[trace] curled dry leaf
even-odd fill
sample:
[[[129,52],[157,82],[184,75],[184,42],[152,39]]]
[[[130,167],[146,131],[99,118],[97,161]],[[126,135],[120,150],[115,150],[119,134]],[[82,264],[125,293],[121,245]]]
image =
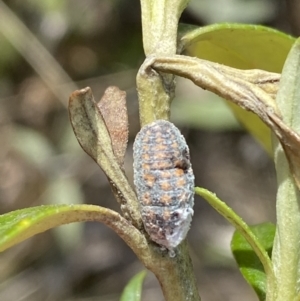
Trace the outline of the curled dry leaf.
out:
[[[263,119],[264,122],[269,123],[267,116],[267,111],[271,111],[278,115],[278,110],[272,96],[276,91],[280,78],[280,74],[268,72],[260,70],[241,70],[199,59],[180,55],[165,57],[155,57],[149,58],[150,63],[152,59],[153,68],[160,71],[169,72],[189,79],[202,88],[213,92],[221,97],[232,101],[239,106],[256,114]],[[270,96],[267,91],[272,91]]]
[[[118,194],[118,199],[121,203],[121,208],[125,217],[131,220],[139,229],[142,225],[138,202],[135,194],[120,166],[113,150],[111,139],[104,120],[94,99],[91,89],[88,86],[87,88],[73,92],[70,97],[69,104],[69,109],[70,119],[76,138],[81,146],[97,163],[102,169],[110,180],[113,187],[114,192]]]
[[[165,57],[149,57],[148,62],[156,71],[167,72],[187,78],[191,80],[197,85],[214,93],[257,115],[275,134],[283,146],[291,168],[294,177],[298,187],[300,190],[300,137],[298,133],[293,130],[284,122],[278,109],[275,100],[279,85],[280,78],[280,74],[259,70],[240,70],[204,60],[185,56],[176,55]]]
[[[121,91],[118,87],[110,86],[105,90],[104,94],[101,99],[97,105],[102,115],[106,125],[108,131],[110,135],[113,150],[116,157],[121,168],[123,169],[124,162],[124,158],[127,146],[128,138],[128,117],[126,103],[126,91]]]

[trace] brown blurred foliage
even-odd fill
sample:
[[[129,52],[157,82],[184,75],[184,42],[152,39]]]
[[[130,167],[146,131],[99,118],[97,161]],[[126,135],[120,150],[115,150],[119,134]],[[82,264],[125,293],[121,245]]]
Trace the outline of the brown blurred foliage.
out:
[[[68,78],[47,59],[32,53],[33,40],[28,36],[23,36],[25,42],[17,49],[13,41],[14,37],[0,29],[0,214],[21,208],[50,203],[91,203],[119,210],[106,178],[96,164],[80,148],[73,134],[66,109],[67,97],[72,91],[72,87],[91,87],[95,96],[100,99],[107,86],[114,85],[126,91],[129,117],[129,142],[124,167],[128,177],[132,182],[132,142],[139,128],[135,80],[136,71],[143,59],[139,0],[44,0],[0,0],[0,17],[9,17],[2,8],[4,4],[22,25],[27,26],[29,30],[45,47],[72,82],[60,81]],[[0,301],[46,301],[66,300],[71,301],[118,300],[120,292],[131,276],[143,268],[131,251],[117,235],[103,225],[90,223],[66,226],[39,235],[5,252],[0,254]],[[246,221],[252,224],[275,219],[275,196],[276,186],[272,162],[254,140],[237,127],[219,131],[205,130],[190,124],[188,118],[179,118],[182,131],[190,146],[192,162],[196,177],[196,184],[216,192],[220,198],[229,203]],[[234,229],[202,200],[197,198],[195,202],[195,214],[189,239],[194,266],[203,300],[218,301],[222,300],[241,301],[256,300],[255,295],[242,278],[229,251],[229,242]],[[244,22],[257,22],[289,32],[299,32],[299,25],[292,16],[293,1],[284,2],[279,0],[249,1],[227,1],[232,13],[229,21],[242,21],[245,12]],[[207,1],[194,0],[182,17],[183,22],[203,25],[225,17]],[[199,99],[211,96],[191,86],[188,82],[178,80],[177,101],[183,101],[187,98]],[[142,300],[162,300],[162,295],[156,281],[152,275],[147,276]],[[243,2],[251,3],[254,13],[249,17],[241,6]],[[207,11],[203,14],[203,7],[197,11],[196,7],[200,2],[205,3]],[[266,3],[264,14],[259,3]]]

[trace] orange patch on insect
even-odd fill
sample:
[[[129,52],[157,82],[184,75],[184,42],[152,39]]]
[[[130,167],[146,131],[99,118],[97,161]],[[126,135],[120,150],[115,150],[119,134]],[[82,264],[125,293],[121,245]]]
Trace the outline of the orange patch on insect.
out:
[[[142,148],[144,152],[148,152],[150,150],[150,146],[148,144],[144,144],[142,147]]]
[[[169,156],[164,152],[159,152],[155,154],[155,158],[161,160],[163,160],[167,158]]]
[[[176,186],[178,187],[182,187],[186,185],[186,180],[182,177],[180,178],[176,181]]]
[[[155,151],[159,152],[160,151],[167,151],[168,150],[168,146],[167,145],[159,144],[155,146]]]
[[[171,203],[172,201],[172,200],[171,196],[167,195],[168,194],[163,194],[160,199],[161,202],[167,205]]]
[[[153,162],[151,166],[152,169],[165,169],[170,168],[170,163],[166,161],[156,161],[158,162]]]
[[[148,137],[151,136],[151,130],[149,129],[146,131],[145,131],[143,139],[144,142],[148,142]]]
[[[147,153],[143,153],[142,158],[144,160],[145,160],[149,161],[150,159],[150,155]]]
[[[151,202],[151,197],[149,192],[147,192],[143,194],[141,198],[141,199],[143,203],[143,205],[147,206],[151,205],[152,201]]]
[[[143,178],[144,178],[146,185],[152,187],[154,184],[156,179],[155,176],[154,176],[150,174],[144,174]]]
[[[160,174],[160,177],[163,179],[170,179],[172,177],[172,173],[170,171],[166,171],[162,170]]]
[[[142,165],[142,169],[145,170],[150,170],[151,168],[151,164],[143,163]]]
[[[163,213],[163,216],[165,220],[169,220],[170,218],[170,211],[165,210]]]
[[[178,169],[175,170],[175,175],[176,177],[180,177],[184,175],[184,171],[183,170],[178,168]]]
[[[166,181],[162,182],[160,185],[160,188],[165,191],[169,191],[173,188],[172,187],[169,182],[164,182]]]
[[[177,142],[173,142],[171,145],[171,146],[173,149],[177,149],[179,145],[178,144]]]
[[[164,140],[161,136],[160,134],[160,136],[156,137],[155,141],[156,145],[160,145],[163,144]]]

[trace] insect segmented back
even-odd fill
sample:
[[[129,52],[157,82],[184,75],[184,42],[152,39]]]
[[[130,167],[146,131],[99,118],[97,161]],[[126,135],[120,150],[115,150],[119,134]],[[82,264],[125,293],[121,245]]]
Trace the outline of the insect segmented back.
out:
[[[134,168],[134,182],[140,204],[143,223],[146,230],[152,240],[162,246],[170,250],[178,246],[186,236],[189,229],[193,214],[194,194],[194,177],[190,161],[189,150],[185,140],[178,129],[170,121],[158,120],[143,127],[136,137],[133,148]]]

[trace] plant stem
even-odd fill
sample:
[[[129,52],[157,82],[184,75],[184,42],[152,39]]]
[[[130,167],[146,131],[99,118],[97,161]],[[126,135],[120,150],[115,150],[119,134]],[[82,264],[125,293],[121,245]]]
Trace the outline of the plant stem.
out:
[[[152,69],[150,65],[148,59],[141,67],[137,75],[137,89],[139,101],[140,118],[141,128],[147,124],[159,119],[169,120],[170,114],[170,108],[171,102],[174,97],[175,84],[173,80],[173,76],[167,77],[162,78],[159,73]],[[168,85],[166,84],[166,80],[170,80]]]
[[[144,51],[147,56],[154,54],[175,54],[177,46],[177,35],[178,21],[182,12],[190,0],[141,0],[142,19],[143,39]]]
[[[197,283],[194,275],[192,263],[190,257],[189,257],[187,241],[186,240],[175,250],[176,254],[175,257],[170,257],[168,253],[162,253],[156,246],[152,248],[151,257],[141,259],[148,269],[154,273],[160,283],[166,301],[199,301],[201,300],[198,292]]]
[[[157,245],[149,244],[149,252],[143,252],[143,254],[137,254],[146,267],[153,272],[159,281],[163,291],[166,301],[200,301],[199,295],[191,261],[186,241],[184,241],[179,247],[175,249],[175,257],[171,257],[167,252],[162,252]],[[146,56],[161,54],[162,55],[175,55],[177,46],[177,35],[178,21],[182,11],[190,0],[141,0],[143,36],[143,43]],[[146,59],[145,63],[141,67],[137,76],[137,90],[139,99],[141,127],[156,120],[161,119],[169,120],[171,102],[174,97],[175,86],[174,75],[156,71],[151,68],[152,62]]]
[[[143,41],[144,50],[146,56],[161,54],[162,55],[172,55],[176,54],[177,44],[177,37],[178,21],[183,10],[187,5],[190,0],[141,0],[142,19]],[[170,106],[175,94],[175,88],[174,75],[155,71],[151,69],[148,63],[142,65],[137,76],[137,88],[139,100],[140,112],[140,119],[141,127],[156,120],[160,119],[169,120],[170,114]]]

